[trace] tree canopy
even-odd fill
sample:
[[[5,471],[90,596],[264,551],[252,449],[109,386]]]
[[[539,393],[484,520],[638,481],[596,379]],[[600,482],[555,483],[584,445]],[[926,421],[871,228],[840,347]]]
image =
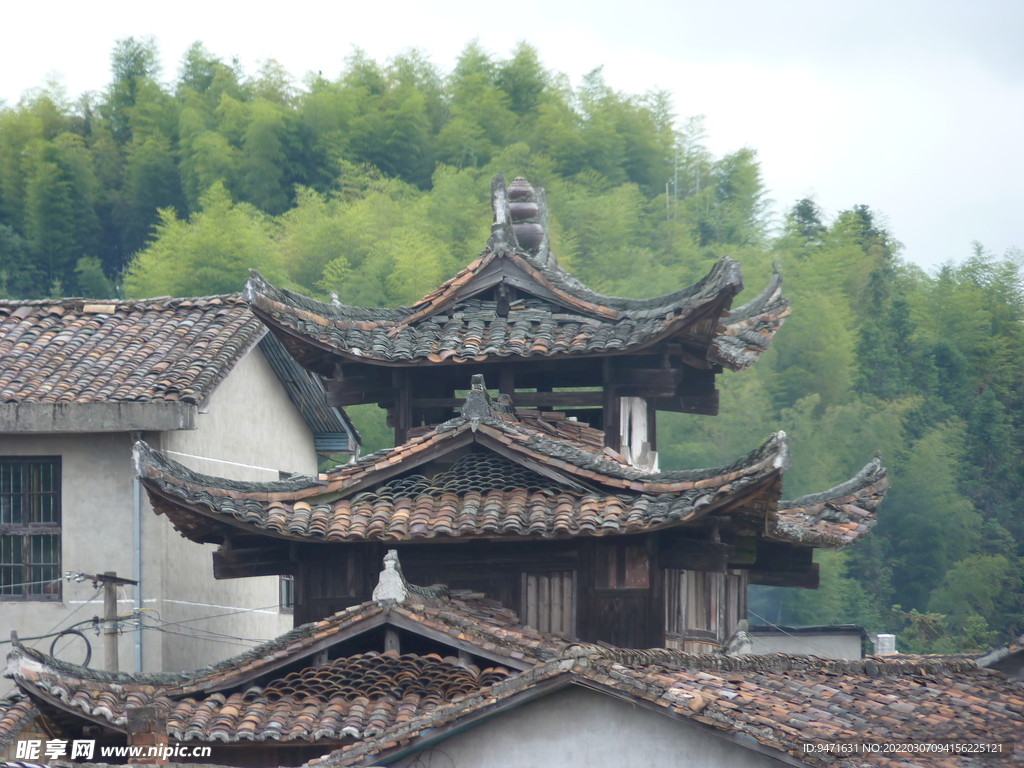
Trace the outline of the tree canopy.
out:
[[[666,414],[659,420],[659,445],[666,470],[731,462],[780,427],[793,439],[794,469],[785,476],[787,497],[825,489],[850,476],[880,448],[894,482],[872,534],[847,552],[819,554],[823,586],[816,594],[761,588],[752,596],[752,617],[783,623],[860,622],[873,631],[897,631],[909,650],[969,650],[1022,633],[1024,535],[1022,457],[1024,450],[1024,295],[1019,251],[997,256],[980,246],[930,275],[901,259],[899,244],[878,212],[861,203],[829,216],[811,199],[795,201],[780,222],[771,219],[755,150],[745,148],[718,158],[706,150],[701,120],[677,121],[667,93],[618,93],[595,70],[576,86],[545,68],[537,51],[523,43],[502,59],[471,42],[447,74],[414,50],[380,63],[356,50],[337,79],[311,75],[301,86],[272,59],[250,74],[197,43],[188,49],[172,82],[164,81],[155,40],[125,38],[112,51],[110,87],[73,100],[53,81],[27,93],[16,105],[0,106],[0,297],[197,295],[240,290],[248,268],[259,268],[276,284],[327,300],[333,291],[344,304],[406,305],[474,259],[489,233],[488,180],[496,172],[525,176],[546,189],[552,216],[548,230],[560,262],[596,291],[640,298],[689,285],[723,255],[740,259],[750,291],[767,282],[774,261],[781,268],[794,312],[766,355],[751,371],[720,377],[722,412],[717,418]],[[386,439],[366,407],[357,410],[365,435]]]

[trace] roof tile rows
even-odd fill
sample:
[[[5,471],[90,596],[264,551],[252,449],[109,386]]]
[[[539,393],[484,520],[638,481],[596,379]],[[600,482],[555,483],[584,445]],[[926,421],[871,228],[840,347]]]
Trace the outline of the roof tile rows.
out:
[[[789,301],[781,296],[782,278],[777,269],[764,291],[749,302],[731,311],[723,329],[715,336],[708,353],[708,359],[734,370],[742,370],[755,363],[763,352],[767,350],[773,337],[791,311]]]
[[[863,537],[876,523],[875,513],[890,485],[885,469],[881,464],[880,456],[872,460],[854,478],[829,490],[790,501],[780,501],[778,512],[768,531],[772,537],[797,543],[831,549],[843,548]]]
[[[14,302],[0,301],[0,403],[63,403],[176,401],[200,404],[263,332],[262,324],[253,316],[239,294],[190,299],[157,299],[93,303],[77,299]]]
[[[383,608],[371,602],[308,626],[220,665],[218,670],[178,676],[176,684],[158,684],[153,676],[103,673],[69,665],[18,645],[8,659],[8,672],[26,693],[69,712],[102,719],[123,730],[132,707],[156,705],[167,711],[168,734],[179,740],[228,743],[267,740],[308,743],[325,740],[341,742],[320,764],[346,766],[385,755],[402,743],[405,748],[425,748],[442,727],[485,709],[516,705],[516,697],[555,677],[647,705],[675,719],[695,721],[726,734],[741,735],[815,765],[835,765],[833,755],[803,751],[804,743],[864,739],[901,739],[922,742],[945,738],[991,742],[1010,740],[1024,732],[1024,685],[962,656],[901,656],[838,660],[780,654],[732,657],[661,649],[633,650],[578,644],[519,625],[514,613],[487,601],[453,599],[420,606],[405,603]],[[360,653],[270,678],[275,668],[309,657],[313,644],[382,615],[400,626],[432,630],[492,658],[504,656],[514,663],[481,667],[432,654]],[[873,754],[860,762],[875,765],[914,765]],[[974,763],[953,755],[947,765],[964,766]],[[984,765],[1009,765],[1011,760],[995,758]]]
[[[813,765],[837,765],[835,753],[804,751],[804,744],[862,740],[907,740],[920,743],[946,738],[979,742],[1006,742],[1017,738],[1024,727],[1024,686],[958,657],[908,657],[839,661],[783,655],[731,657],[663,652],[657,662],[618,661],[618,650],[599,649],[587,656],[553,661],[402,724],[396,724],[378,736],[345,746],[313,764],[343,766],[364,762],[417,739],[428,741],[436,729],[480,710],[510,704],[516,695],[553,678],[562,677],[622,698],[649,703],[675,719],[695,721],[716,730],[748,738]],[[922,764],[916,755],[904,760],[881,754],[857,758],[857,765],[908,766]],[[972,757],[948,755],[946,766],[976,765]],[[990,766],[1015,764],[1011,755],[983,760]]]
[[[645,475],[608,455],[530,428],[490,418],[474,426],[463,417],[392,450],[339,469],[314,486],[289,492],[281,484],[229,483],[201,476],[140,446],[138,464],[158,511],[166,514],[184,535],[194,534],[212,519],[239,521],[265,532],[324,541],[403,540],[444,536],[565,536],[634,533],[692,519],[725,498],[734,498],[778,472],[785,460],[786,441],[778,436],[735,464],[713,470]],[[430,478],[411,474],[368,487],[372,472],[399,464],[460,432],[508,446],[528,460],[554,469],[567,479],[559,483],[559,473],[546,476],[490,451],[467,454],[446,472]],[[338,498],[338,492],[358,484],[368,488]],[[197,511],[207,519],[195,521]]]
[[[24,726],[28,724],[38,713],[35,703],[27,697],[17,692],[0,698],[0,748],[5,747],[13,741]]]
[[[272,286],[255,272],[247,283],[246,295],[256,311],[271,324],[315,343],[357,358],[387,362],[464,362],[516,355],[520,357],[604,353],[634,348],[687,326],[706,307],[730,297],[742,287],[737,264],[729,259],[722,259],[703,280],[681,291],[654,299],[634,300],[596,295],[557,267],[539,267],[522,254],[510,253],[500,257],[490,251],[411,308],[382,310],[324,304]],[[471,296],[460,297],[460,289],[499,258],[504,258],[555,292],[553,301],[530,296],[513,301],[506,312],[499,313],[497,301]],[[758,351],[766,345],[788,311],[788,303],[776,296],[772,305],[773,321],[759,323],[752,348]],[[721,362],[730,367],[747,367],[757,356],[748,361],[738,349],[721,356]],[[752,339],[743,339],[741,346],[745,350]],[[728,340],[725,344],[732,350],[737,342]],[[741,328],[729,332],[736,338]]]

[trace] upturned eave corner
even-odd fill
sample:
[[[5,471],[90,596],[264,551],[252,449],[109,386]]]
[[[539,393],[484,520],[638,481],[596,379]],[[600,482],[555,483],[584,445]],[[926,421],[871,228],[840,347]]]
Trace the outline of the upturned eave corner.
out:
[[[775,335],[791,312],[790,301],[782,295],[782,275],[777,263],[773,263],[773,272],[765,288],[756,296],[744,304],[731,310],[720,326],[717,334],[708,348],[707,360],[734,371],[741,371],[755,364],[769,347]]]
[[[877,524],[876,514],[890,486],[887,469],[882,465],[880,453],[876,451],[876,456],[849,480],[823,492],[806,495],[793,500],[782,500],[767,532],[769,538],[798,545],[833,550],[845,548],[864,537]]]

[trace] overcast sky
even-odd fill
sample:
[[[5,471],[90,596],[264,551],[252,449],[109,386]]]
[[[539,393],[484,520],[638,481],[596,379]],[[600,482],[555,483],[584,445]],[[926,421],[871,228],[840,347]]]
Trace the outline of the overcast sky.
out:
[[[4,3],[0,36],[0,98],[14,104],[24,90],[42,84],[48,73],[58,73],[71,95],[102,88],[109,82],[109,56],[116,38],[153,34],[160,44],[166,77],[173,77],[184,49],[196,39],[222,57],[238,56],[250,73],[261,59],[276,58],[299,80],[309,70],[336,77],[354,46],[380,61],[410,46],[420,48],[447,72],[466,43],[475,38],[495,55],[506,56],[520,39],[536,45],[546,66],[569,75],[576,84],[584,73],[602,65],[609,85],[632,93],[662,88],[672,93],[678,117],[705,115],[709,148],[718,155],[747,145],[759,152],[765,184],[779,214],[801,197],[812,195],[829,215],[863,202],[883,214],[909,259],[927,268],[966,256],[974,239],[1001,256],[1010,247],[1024,247],[1024,152],[1020,148],[1024,114],[1024,4],[1016,0],[861,0],[857,3],[822,0],[621,1],[414,2],[406,0],[317,3],[300,0],[274,4],[146,0],[53,1],[46,3]]]

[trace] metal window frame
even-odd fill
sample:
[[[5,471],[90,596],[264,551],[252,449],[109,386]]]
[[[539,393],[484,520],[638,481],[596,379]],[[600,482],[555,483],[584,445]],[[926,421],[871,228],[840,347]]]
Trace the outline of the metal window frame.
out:
[[[22,583],[21,594],[0,594],[0,602],[60,602],[63,598],[62,590],[61,569],[63,558],[62,543],[62,525],[63,521],[62,498],[62,463],[61,456],[37,455],[39,456],[0,456],[0,465],[21,467],[22,481],[23,509],[27,510],[30,506],[28,502],[31,494],[26,474],[28,464],[51,463],[55,470],[55,490],[53,494],[56,500],[56,523],[40,523],[0,524],[0,535],[21,537],[22,541],[22,575],[19,583]],[[58,577],[56,584],[56,591],[52,593],[31,593],[29,582],[33,581],[31,574],[32,568],[43,564],[32,562],[30,539],[34,535],[55,535],[57,539],[57,554],[56,569]],[[0,565],[17,566],[16,563],[0,563]]]

